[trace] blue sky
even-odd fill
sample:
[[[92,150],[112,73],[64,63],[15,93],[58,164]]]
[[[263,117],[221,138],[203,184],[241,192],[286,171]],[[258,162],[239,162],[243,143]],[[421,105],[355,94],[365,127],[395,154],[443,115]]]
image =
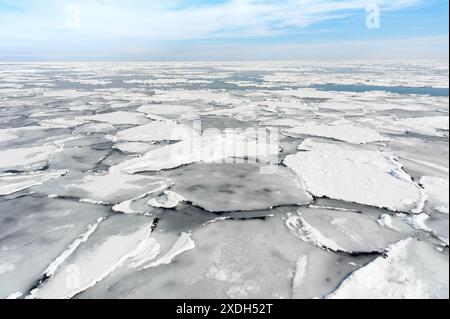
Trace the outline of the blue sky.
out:
[[[0,61],[108,61],[221,60],[283,60],[312,59],[397,59],[448,58],[448,0],[208,0],[40,0],[0,0]],[[379,10],[379,28],[368,28],[366,22],[369,16],[371,22],[377,21],[377,10]]]

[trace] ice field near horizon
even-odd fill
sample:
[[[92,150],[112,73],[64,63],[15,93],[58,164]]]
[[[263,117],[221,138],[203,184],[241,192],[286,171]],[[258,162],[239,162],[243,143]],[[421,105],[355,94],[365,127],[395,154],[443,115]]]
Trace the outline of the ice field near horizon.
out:
[[[449,298],[449,61],[416,61],[330,62],[86,63],[0,63],[0,299],[33,298],[264,298],[396,298]]]

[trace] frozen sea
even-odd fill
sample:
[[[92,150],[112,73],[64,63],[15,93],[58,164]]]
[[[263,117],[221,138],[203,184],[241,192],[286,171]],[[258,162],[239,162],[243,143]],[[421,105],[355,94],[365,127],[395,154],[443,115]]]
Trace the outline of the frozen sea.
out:
[[[364,298],[449,298],[449,61],[417,61],[329,62],[163,63],[0,63],[0,298]]]

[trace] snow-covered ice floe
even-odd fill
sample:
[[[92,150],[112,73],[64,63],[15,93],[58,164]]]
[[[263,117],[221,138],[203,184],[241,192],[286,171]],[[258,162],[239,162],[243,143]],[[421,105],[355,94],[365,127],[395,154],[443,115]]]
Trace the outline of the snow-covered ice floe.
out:
[[[349,149],[333,147],[329,149],[325,148],[299,152],[296,154],[287,156],[283,162],[304,180],[307,190],[317,197],[325,197],[398,211],[407,212],[420,212],[424,204],[425,197],[423,189],[407,174],[402,170],[402,166],[392,154],[376,151]]]
[[[0,150],[0,171],[6,172],[7,171],[32,171],[41,169],[45,167],[51,160],[53,155],[57,152],[61,150],[61,146],[51,145],[44,145],[42,146],[38,146],[22,148],[17,148]]]
[[[297,237],[305,242],[309,242],[316,246],[338,252],[357,253],[361,253],[382,252],[386,247],[402,238],[402,235],[394,232],[388,229],[383,229],[377,222],[369,216],[360,213],[343,211],[339,212],[325,209],[300,209],[297,213],[289,215],[286,221],[287,228]]]
[[[226,159],[250,157],[262,159],[267,159],[273,155],[277,155],[279,151],[278,146],[274,142],[264,143],[260,143],[256,138],[242,134],[233,133],[227,134],[218,134],[212,133],[199,136],[194,136],[177,143],[153,150],[140,157],[123,162],[110,168],[111,172],[133,173],[177,168],[184,165],[199,162],[204,162],[211,163],[224,161]]]
[[[325,137],[357,144],[362,144],[366,143],[383,141],[390,140],[384,137],[374,130],[366,127],[360,127],[352,125],[323,125],[312,123],[306,123],[284,131],[284,133],[291,136],[302,135],[318,136]]]
[[[427,201],[432,207],[432,208],[441,213],[449,214],[449,181],[450,180],[438,177],[425,176],[421,178],[420,183],[423,187],[425,189],[425,193],[427,197]]]
[[[58,188],[54,183],[49,183],[35,188],[36,191],[50,194],[54,194],[63,197],[74,197],[86,202],[110,204],[118,204],[127,200],[152,192],[162,191],[171,186],[172,182],[167,179],[141,175],[133,175],[110,172],[108,173],[100,173],[80,176],[76,175],[72,176],[68,175],[64,177],[64,181]]]
[[[67,171],[51,171],[49,172],[34,173],[22,174],[0,174],[0,195],[7,195],[24,190],[36,185],[42,184],[50,180],[55,179],[67,173]]]
[[[403,298],[414,299],[433,299],[437,298],[448,299],[449,295],[448,287],[449,283],[449,263],[448,256],[438,251],[428,244],[424,242],[409,238],[391,246],[387,252],[387,256],[377,258],[376,260],[366,266],[355,272],[339,286],[337,290],[328,296],[328,298],[354,298],[359,299],[390,298],[399,299]]]

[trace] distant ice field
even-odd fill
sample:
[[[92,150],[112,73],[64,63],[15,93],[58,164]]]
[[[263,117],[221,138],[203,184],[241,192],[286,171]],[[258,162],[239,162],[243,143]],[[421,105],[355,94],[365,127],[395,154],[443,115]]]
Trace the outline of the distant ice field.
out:
[[[447,61],[344,61],[324,62],[122,63],[0,63],[0,298],[324,298],[448,298],[449,248],[449,70]]]

